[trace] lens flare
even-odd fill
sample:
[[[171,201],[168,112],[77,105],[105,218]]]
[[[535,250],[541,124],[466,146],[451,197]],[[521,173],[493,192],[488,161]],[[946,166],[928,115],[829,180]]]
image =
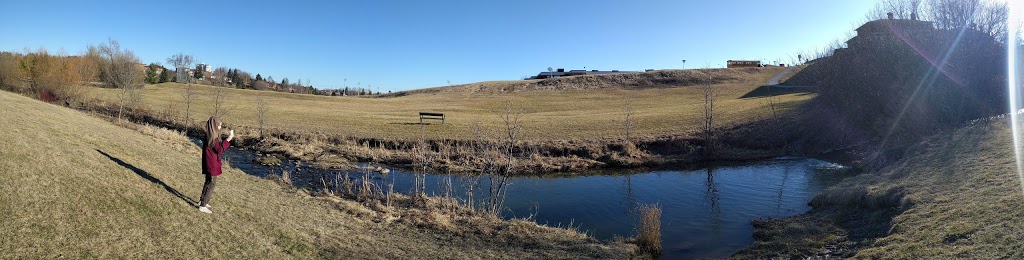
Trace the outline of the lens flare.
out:
[[[1021,145],[1019,124],[1018,83],[1018,75],[1017,54],[1020,19],[1019,21],[1019,4],[1015,4],[1016,1],[1008,1],[1008,19],[1007,24],[1008,30],[1007,37],[1007,58],[1008,88],[1010,111],[1010,121],[1013,138],[1014,153],[1018,176],[1021,183],[1022,193],[1024,195],[1024,168],[1022,168]]]

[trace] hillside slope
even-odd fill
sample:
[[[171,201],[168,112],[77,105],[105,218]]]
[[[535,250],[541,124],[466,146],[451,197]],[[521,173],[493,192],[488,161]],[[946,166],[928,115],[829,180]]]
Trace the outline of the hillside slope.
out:
[[[621,244],[603,244],[585,236],[568,230],[543,227],[526,221],[503,221],[483,219],[468,223],[449,223],[442,229],[416,226],[403,221],[408,215],[382,218],[366,217],[377,215],[374,211],[353,202],[329,197],[311,197],[229,167],[220,178],[211,204],[215,214],[199,214],[194,205],[203,181],[199,166],[199,150],[180,134],[148,128],[141,132],[117,126],[83,113],[0,91],[0,174],[0,239],[0,258],[290,258],[509,258],[625,258],[629,248]]]
[[[672,70],[661,70],[637,73],[589,75],[533,80],[499,81],[491,81],[405,91],[391,94],[386,96],[396,96],[443,92],[468,92],[501,93],[548,90],[567,91],[605,89],[638,89],[679,87],[697,85],[710,81],[714,84],[737,83],[759,78],[758,74],[767,72],[776,73],[781,72],[781,68],[770,67],[767,68],[711,69]]]
[[[934,136],[906,151],[907,157],[881,170],[877,174],[867,173],[846,180],[824,191],[811,201],[815,209],[809,214],[781,220],[772,220],[754,224],[760,228],[755,234],[757,241],[753,247],[742,253],[738,257],[835,254],[870,259],[934,259],[967,258],[990,259],[1000,258],[1017,259],[1024,258],[1024,213],[1024,196],[1015,165],[1011,131],[1003,119],[975,124]]]
[[[702,104],[700,90],[695,87],[679,87],[648,89],[628,89],[620,88],[574,91],[559,91],[551,90],[493,94],[464,92],[448,89],[433,93],[421,93],[393,98],[333,97],[197,86],[196,101],[191,104],[192,120],[197,120],[197,115],[209,115],[213,112],[215,91],[223,89],[226,96],[224,106],[228,111],[224,121],[229,125],[255,127],[257,123],[256,104],[261,96],[268,106],[265,125],[291,133],[316,132],[389,140],[416,140],[422,137],[429,140],[475,140],[477,125],[487,130],[499,129],[503,123],[498,115],[509,100],[525,108],[521,125],[530,140],[597,140],[622,138],[623,133],[621,123],[624,108],[628,100],[635,111],[636,137],[651,137],[686,133],[696,130],[701,121]],[[768,116],[770,113],[763,99],[743,97],[761,86],[781,69],[765,68],[744,76],[744,79],[715,85],[720,92],[718,122],[722,125],[740,124]],[[181,100],[186,85],[175,83],[163,83],[146,86],[142,92],[141,106],[155,116],[165,117],[178,122],[184,121],[185,105]],[[793,107],[809,99],[811,95],[790,94],[779,97],[780,106]],[[118,91],[114,89],[95,88],[95,97],[115,105],[118,101]],[[418,112],[438,112],[447,115],[443,125],[438,121],[428,121],[425,127],[419,124]],[[556,80],[576,80],[569,77]]]

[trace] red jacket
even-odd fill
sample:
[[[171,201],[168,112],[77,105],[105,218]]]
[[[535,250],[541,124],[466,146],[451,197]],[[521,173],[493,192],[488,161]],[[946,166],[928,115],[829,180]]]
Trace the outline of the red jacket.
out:
[[[222,162],[221,157],[223,154],[223,152],[227,150],[230,144],[228,141],[224,140],[217,144],[214,144],[212,148],[208,148],[204,143],[203,149],[203,153],[202,157],[203,165],[202,174],[209,174],[213,176],[219,176],[222,172]]]

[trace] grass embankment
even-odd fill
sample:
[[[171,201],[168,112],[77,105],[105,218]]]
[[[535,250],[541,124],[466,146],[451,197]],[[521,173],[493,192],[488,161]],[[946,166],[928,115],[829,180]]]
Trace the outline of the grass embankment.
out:
[[[974,258],[987,259],[1004,258],[1015,259],[1024,258],[1024,213],[1024,197],[1015,164],[1011,132],[1004,118],[972,125],[940,134],[908,149],[904,158],[875,173],[863,174],[846,180],[822,192],[813,199],[814,211],[793,218],[756,223],[756,245],[736,256],[742,257],[819,255],[824,254],[877,259],[931,259]]]
[[[270,108],[268,119],[270,127],[295,132],[326,132],[367,138],[413,140],[420,138],[419,112],[444,112],[447,118],[443,125],[438,121],[429,121],[423,132],[426,139],[475,140],[474,127],[476,123],[487,129],[495,129],[502,125],[499,114],[507,100],[514,100],[525,108],[522,123],[523,130],[529,140],[575,140],[618,139],[625,135],[622,125],[624,102],[630,97],[635,114],[637,136],[661,136],[695,131],[701,119],[702,103],[699,90],[692,84],[680,84],[654,88],[630,88],[626,85],[614,88],[571,90],[539,90],[510,93],[473,91],[460,87],[454,87],[448,90],[388,98],[338,97],[307,95],[250,90],[230,89],[225,105],[231,112],[226,116],[228,122],[234,125],[256,126],[256,118],[254,100],[257,95],[265,96]],[[721,125],[729,125],[765,116],[764,102],[756,99],[739,99],[743,95],[760,86],[781,70],[776,68],[738,70],[718,69],[706,74],[722,77],[729,74],[733,77],[717,80],[715,87],[721,92],[719,107]],[[142,93],[144,106],[154,112],[163,112],[169,105],[173,105],[175,118],[184,117],[182,98],[185,86],[174,82],[146,86]],[[213,110],[213,86],[197,85],[199,94],[193,112],[195,118],[208,116]],[[116,103],[118,91],[113,89],[97,89],[97,98]],[[808,96],[785,96],[783,102],[806,100]],[[706,80],[705,74],[695,74],[689,80]],[[550,79],[556,82],[577,77]]]
[[[227,168],[220,178],[211,204],[215,215],[201,214],[193,207],[203,181],[199,166],[199,149],[177,132],[136,125],[139,131],[117,126],[80,112],[0,91],[0,169],[0,219],[0,258],[288,258],[485,258],[626,258],[634,247],[620,243],[604,244],[574,231],[540,226],[528,221],[507,221],[466,213],[438,210],[435,203],[406,207],[366,206],[350,201],[327,196],[313,196]],[[394,204],[410,205],[398,197]]]
[[[231,109],[225,120],[229,126],[243,129],[242,137],[256,137],[255,98],[263,95],[269,105],[268,124],[274,137],[261,144],[261,150],[307,161],[376,161],[402,165],[414,161],[419,139],[424,139],[430,146],[431,164],[442,170],[468,171],[493,158],[483,158],[484,152],[468,149],[476,142],[497,140],[503,126],[500,113],[509,99],[525,109],[521,121],[523,143],[517,145],[522,149],[532,151],[530,160],[523,160],[521,172],[571,171],[610,165],[627,166],[695,159],[696,131],[703,118],[701,94],[696,84],[711,78],[720,94],[715,124],[725,129],[762,120],[772,116],[765,100],[747,96],[782,68],[672,71],[661,71],[633,74],[572,77],[545,80],[479,83],[480,87],[459,86],[412,92],[407,95],[385,98],[331,97],[230,89],[224,107]],[[169,110],[173,121],[180,121],[183,116],[182,94],[185,86],[176,82],[147,86],[143,91],[143,107],[156,117]],[[215,87],[198,86],[199,98],[193,106],[193,120],[209,115],[213,109],[212,97]],[[625,109],[628,99],[633,109],[635,147],[623,144]],[[806,94],[783,94],[777,99],[781,111],[788,111],[812,96]],[[429,125],[419,125],[418,113],[422,112],[445,112],[447,119],[444,124],[428,120]],[[96,97],[112,103],[117,101],[117,90],[97,89]],[[508,91],[509,86],[519,84],[546,86]],[[577,87],[587,82],[599,85],[595,88]]]

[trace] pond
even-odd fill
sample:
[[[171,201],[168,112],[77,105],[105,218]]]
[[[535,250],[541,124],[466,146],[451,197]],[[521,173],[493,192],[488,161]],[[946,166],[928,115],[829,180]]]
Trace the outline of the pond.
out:
[[[662,240],[665,259],[726,257],[753,243],[752,220],[766,218],[781,218],[800,214],[810,210],[809,201],[814,194],[846,177],[842,166],[814,159],[800,158],[786,158],[742,165],[694,170],[665,170],[641,172],[619,172],[561,177],[516,177],[511,179],[507,194],[505,218],[531,218],[541,224],[564,227],[570,225],[599,239],[605,240],[635,235],[636,207],[641,204],[658,204],[662,209]],[[256,153],[232,148],[225,158],[232,166],[252,175],[263,177],[286,170],[292,172],[291,179],[296,186],[314,189],[323,188],[322,178],[328,182],[346,172],[320,169],[301,163],[285,161],[281,168],[263,166],[254,162]],[[412,193],[415,174],[394,169],[390,174],[383,175],[363,170],[348,171],[350,178],[358,178],[369,173],[375,182],[386,185],[393,184],[395,192]],[[437,195],[448,189],[444,183],[451,183],[456,197],[466,199],[465,183],[469,178],[443,174],[427,174],[425,179],[426,193]],[[484,176],[476,190],[486,192],[488,179]],[[482,198],[487,195],[480,193],[474,198]]]

